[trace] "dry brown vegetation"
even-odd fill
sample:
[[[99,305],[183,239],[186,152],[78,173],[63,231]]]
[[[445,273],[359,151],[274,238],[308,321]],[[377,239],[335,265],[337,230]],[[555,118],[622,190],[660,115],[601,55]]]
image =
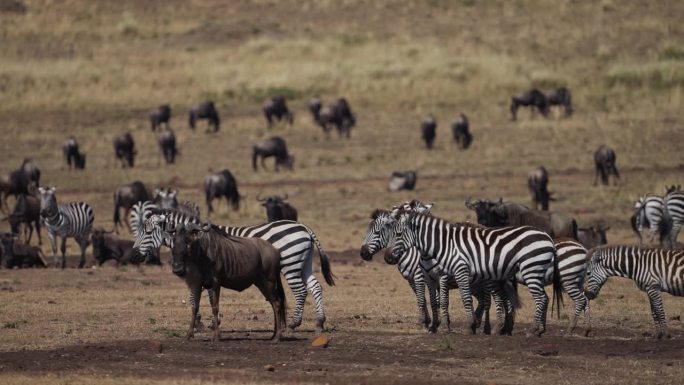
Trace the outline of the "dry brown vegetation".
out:
[[[313,227],[327,250],[336,251],[332,264],[340,285],[324,289],[333,343],[326,351],[310,351],[313,307],[307,303],[304,330],[276,347],[245,338],[245,330],[267,330],[271,324],[267,308],[256,292],[223,295],[224,339],[217,348],[202,340],[181,345],[178,335],[184,330],[189,312],[182,283],[166,269],[107,268],[83,271],[0,271],[0,382],[117,383],[417,382],[590,383],[678,383],[682,376],[682,300],[666,296],[666,311],[676,339],[657,343],[641,335],[653,329],[645,296],[628,281],[609,282],[592,308],[598,331],[593,339],[559,337],[565,320],[552,320],[550,335],[538,340],[463,335],[462,312],[454,295],[451,300],[457,333],[426,336],[414,326],[414,298],[394,269],[378,262],[354,266],[370,210],[414,198],[436,202],[435,213],[456,220],[474,219],[462,204],[467,196],[527,201],[526,172],[542,163],[550,172],[550,187],[558,199],[551,208],[574,215],[582,226],[603,218],[610,226],[610,243],[634,242],[628,222],[634,200],[644,192],[662,193],[664,184],[682,184],[684,124],[684,4],[676,1],[490,1],[268,1],[24,1],[26,12],[0,12],[0,120],[2,173],[15,169],[26,155],[34,158],[43,170],[44,184],[57,185],[59,200],[85,200],[94,207],[97,224],[111,227],[112,194],[116,186],[139,179],[151,186],[173,184],[181,189],[180,198],[202,202],[200,186],[208,169],[231,168],[248,200],[237,214],[222,203],[212,221],[225,224],[249,224],[263,221],[266,212],[254,199],[258,193],[288,193],[303,222]],[[572,90],[577,113],[569,120],[533,118],[522,110],[516,123],[508,121],[509,96],[532,86],[545,88],[564,84]],[[359,119],[350,141],[327,139],[312,123],[304,106],[315,93],[327,100],[343,95],[348,98]],[[283,135],[296,158],[295,172],[252,172],[249,159],[252,143],[274,134]],[[157,104],[170,102],[181,155],[176,166],[164,166],[146,116]],[[592,151],[603,142],[616,149],[622,180],[618,187],[593,187]],[[187,109],[206,98],[215,99],[224,122],[217,135],[187,129]],[[275,93],[285,94],[296,114],[295,126],[268,130],[259,108],[264,98]],[[135,169],[121,169],[113,157],[111,138],[130,129],[140,152]],[[68,172],[61,157],[61,141],[74,134],[89,159],[85,172]],[[451,142],[449,124],[462,111],[468,115],[475,141],[468,151],[458,151]],[[392,170],[417,169],[417,191],[389,194],[385,187]],[[439,121],[435,151],[426,151],[420,139],[419,120],[431,112]],[[532,352],[544,343],[559,347],[559,356],[541,357]],[[518,335],[531,319],[530,298],[519,318]],[[161,340],[165,347],[161,355],[149,351],[146,340]],[[262,369],[266,363],[278,366],[273,374]],[[252,332],[249,337],[264,338],[268,333]]]

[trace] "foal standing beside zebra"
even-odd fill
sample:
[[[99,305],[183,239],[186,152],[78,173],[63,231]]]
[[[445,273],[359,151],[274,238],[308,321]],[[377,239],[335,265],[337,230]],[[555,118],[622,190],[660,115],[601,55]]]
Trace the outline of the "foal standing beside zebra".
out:
[[[601,288],[610,276],[618,276],[632,279],[641,290],[647,293],[650,302],[651,312],[657,328],[656,338],[669,337],[666,325],[666,319],[662,301],[661,292],[665,292],[675,296],[684,296],[684,250],[668,250],[648,248],[643,248],[635,246],[610,246],[594,248],[590,251],[589,256],[590,260],[587,267],[587,285],[586,296],[590,299],[596,298]]]
[[[295,297],[295,308],[289,327],[292,331],[301,325],[304,306],[308,290],[313,296],[317,315],[316,324],[317,331],[322,331],[326,318],[323,302],[323,297],[321,285],[313,274],[312,262],[314,247],[318,248],[320,258],[321,268],[326,282],[329,286],[334,286],[334,276],[331,270],[329,260],[318,239],[311,229],[302,224],[291,221],[282,220],[253,226],[239,227],[231,227],[219,226],[222,231],[231,236],[244,237],[258,237],[272,244],[281,253],[280,262],[281,272],[285,277]],[[160,248],[163,244],[169,246],[171,234],[166,230],[178,228],[188,223],[201,224],[199,219],[171,210],[155,209],[155,206],[148,203],[135,205],[130,218],[138,220],[137,224],[132,223],[135,233],[134,253],[145,256]]]
[[[91,206],[84,202],[71,202],[63,204],[58,204],[56,199],[54,187],[40,187],[39,190],[41,201],[40,215],[47,228],[53,253],[55,266],[66,267],[65,253],[66,249],[66,238],[73,237],[79,245],[81,253],[80,259],[78,267],[83,268],[85,264],[85,251],[88,243],[88,239],[94,220],[94,215]],[[61,262],[58,263],[57,258],[56,236],[62,237],[60,250],[62,255]]]

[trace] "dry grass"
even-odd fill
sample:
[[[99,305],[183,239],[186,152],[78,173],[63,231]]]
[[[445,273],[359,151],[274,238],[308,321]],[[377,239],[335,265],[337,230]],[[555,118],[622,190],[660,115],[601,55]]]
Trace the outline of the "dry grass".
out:
[[[181,198],[202,202],[201,182],[208,169],[232,169],[247,199],[237,214],[221,204],[213,222],[229,224],[253,224],[266,217],[254,197],[259,193],[288,193],[303,222],[313,227],[328,251],[358,249],[371,210],[413,198],[436,202],[436,214],[456,220],[473,219],[461,202],[468,196],[528,201],[525,180],[527,171],[543,163],[551,173],[550,188],[558,198],[551,208],[574,215],[582,226],[602,218],[610,224],[609,242],[622,243],[634,241],[628,222],[635,198],[646,192],[661,193],[665,184],[682,184],[683,99],[682,68],[684,5],[672,0],[647,5],[637,1],[563,2],[550,0],[505,2],[387,1],[179,1],[26,1],[27,14],[0,14],[0,126],[3,173],[16,167],[26,155],[34,158],[42,168],[45,184],[57,185],[59,200],[83,199],[94,207],[97,225],[111,226],[111,196],[116,186],[139,179],[151,186],[171,184],[181,188]],[[16,325],[0,332],[2,350],[72,346],[84,342],[166,337],[185,328],[187,308],[179,302],[186,290],[168,271],[99,269],[86,272],[3,271],[0,277],[17,292],[0,291],[0,322]],[[341,284],[325,293],[332,328],[375,333],[389,327],[407,333],[419,333],[413,326],[413,299],[393,268],[373,264],[362,270],[332,262]],[[651,326],[643,295],[626,282],[614,282],[605,287],[594,312],[611,338],[636,338]],[[531,86],[544,88],[566,85],[572,90],[577,113],[570,120],[532,118],[523,110],[517,123],[508,121],[508,97]],[[326,139],[310,120],[305,101],[316,93],[328,100],[343,95],[349,99],[359,119],[351,140]],[[253,142],[275,134],[284,136],[296,160],[295,172],[252,172],[249,159]],[[148,131],[147,115],[154,106],[169,101],[182,155],[175,166],[162,166],[154,135]],[[623,179],[618,187],[593,187],[592,151],[603,142],[615,148]],[[205,98],[216,99],[224,121],[217,136],[186,129],[186,109]],[[259,109],[262,100],[274,93],[286,94],[296,114],[295,126],[267,131]],[[253,292],[224,301],[237,327],[270,327],[267,319],[246,322],[246,316],[266,308]],[[110,139],[127,130],[132,131],[140,154],[135,169],[121,169],[114,160]],[[475,141],[468,152],[457,151],[450,140],[449,122],[461,111],[469,116]],[[89,157],[87,170],[69,173],[61,158],[61,142],[73,134]],[[417,191],[389,194],[385,181],[393,170],[417,169]],[[419,139],[418,121],[431,112],[439,121],[436,149],[427,152]],[[682,302],[668,296],[665,309],[672,317],[682,312]],[[376,295],[396,293],[390,304],[377,304]],[[14,374],[1,380],[26,383],[32,378]],[[67,380],[89,382],[90,374],[82,373]],[[530,299],[521,320],[529,320]],[[373,322],[352,318],[365,313]]]

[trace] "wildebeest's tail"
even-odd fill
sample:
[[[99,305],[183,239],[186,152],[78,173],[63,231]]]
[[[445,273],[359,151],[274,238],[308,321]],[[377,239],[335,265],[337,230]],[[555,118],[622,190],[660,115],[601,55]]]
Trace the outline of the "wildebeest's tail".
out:
[[[47,267],[48,265],[47,259],[41,248],[37,247],[39,248],[36,248],[37,254],[38,257],[42,267]]]
[[[257,154],[258,152],[256,146],[254,146],[253,149],[252,160],[253,170],[256,171],[257,169]]]
[[[307,229],[319,252],[321,267],[326,283],[330,286],[334,286],[334,275],[331,270],[329,259],[327,255],[324,251],[322,247],[320,242],[312,230],[307,227]]]
[[[560,320],[560,308],[563,304],[562,291],[562,285],[560,277],[560,273],[558,263],[558,258],[556,250],[554,248],[553,255],[553,292],[552,313],[555,305],[556,308],[557,316]]]
[[[578,231],[578,226],[576,220],[573,219],[571,225],[572,228],[571,229],[572,238],[577,241],[579,240]]]

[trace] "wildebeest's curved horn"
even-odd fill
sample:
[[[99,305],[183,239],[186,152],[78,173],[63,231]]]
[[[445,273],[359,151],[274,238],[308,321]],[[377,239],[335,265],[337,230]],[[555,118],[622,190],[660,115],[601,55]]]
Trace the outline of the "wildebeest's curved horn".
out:
[[[262,199],[260,196],[260,193],[258,193],[256,199],[258,200],[256,201],[262,202],[266,201],[266,199]]]
[[[464,203],[466,207],[467,208],[473,210],[475,209],[475,207],[471,201],[472,196],[469,196],[465,201]]]
[[[283,200],[283,201],[288,199],[288,195],[286,192],[282,198],[280,199]]]

